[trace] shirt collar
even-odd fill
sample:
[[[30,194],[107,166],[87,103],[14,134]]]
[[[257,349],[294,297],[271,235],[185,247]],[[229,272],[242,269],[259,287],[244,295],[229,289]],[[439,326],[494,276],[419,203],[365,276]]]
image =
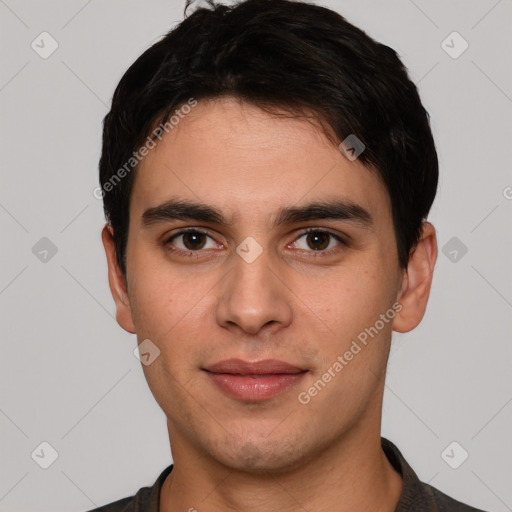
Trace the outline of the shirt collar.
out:
[[[395,512],[409,512],[419,500],[423,503],[430,502],[435,507],[435,502],[432,497],[427,493],[425,485],[419,479],[415,472],[407,462],[397,447],[390,441],[381,437],[381,446],[386,456],[393,467],[402,477],[403,481],[403,488]],[[141,512],[146,509],[149,512],[159,512],[160,494],[164,481],[173,469],[173,465],[169,465],[159,476],[154,485],[150,489],[149,500],[149,508],[142,509],[136,501],[134,512]]]

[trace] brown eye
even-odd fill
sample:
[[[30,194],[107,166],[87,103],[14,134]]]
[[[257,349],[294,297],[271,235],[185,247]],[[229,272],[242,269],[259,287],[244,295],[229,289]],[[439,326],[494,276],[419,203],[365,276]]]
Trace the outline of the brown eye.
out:
[[[342,237],[332,232],[320,229],[310,229],[303,233],[297,238],[293,244],[294,248],[309,252],[327,253],[340,247],[337,246],[346,245]]]
[[[204,250],[219,248],[215,241],[211,236],[204,232],[192,229],[190,229],[178,233],[169,238],[165,243],[165,245],[172,249],[173,248],[179,251],[192,253],[193,252],[201,252]]]
[[[197,232],[188,232],[183,234],[182,233],[183,244],[187,250],[197,250],[201,249],[205,246],[206,242],[206,237],[203,233]]]
[[[306,240],[309,247],[314,250],[324,250],[329,244],[331,237],[330,233],[320,232],[315,232],[307,234]]]

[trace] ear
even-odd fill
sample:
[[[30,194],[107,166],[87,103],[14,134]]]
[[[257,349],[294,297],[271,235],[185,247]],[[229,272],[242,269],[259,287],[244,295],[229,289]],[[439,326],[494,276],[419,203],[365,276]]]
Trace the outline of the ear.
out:
[[[102,231],[102,239],[106,255],[108,267],[108,279],[111,292],[116,305],[116,319],[119,325],[128,332],[135,334],[135,326],[132,317],[131,307],[127,290],[126,280],[117,262],[116,255],[116,250],[113,235],[113,230],[111,226],[107,224]]]
[[[398,302],[402,305],[402,308],[395,317],[393,323],[393,330],[400,332],[408,332],[415,328],[421,321],[425,313],[430,292],[434,268],[438,254],[435,228],[428,222],[423,222],[421,236],[419,241],[410,254],[408,264],[403,276],[401,289],[397,298]]]

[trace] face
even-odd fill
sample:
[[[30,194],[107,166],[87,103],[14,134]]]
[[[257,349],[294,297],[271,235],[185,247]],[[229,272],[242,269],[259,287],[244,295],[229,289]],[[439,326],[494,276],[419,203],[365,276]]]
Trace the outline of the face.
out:
[[[388,193],[376,174],[356,160],[350,161],[317,127],[303,119],[276,117],[230,97],[200,102],[146,155],[137,172],[130,204],[130,224],[127,248],[126,298],[117,298],[118,320],[125,329],[137,333],[139,344],[148,338],[161,354],[150,364],[143,367],[149,386],[168,419],[173,455],[182,449],[230,467],[254,471],[289,469],[353,432],[379,431],[382,387],[393,323],[398,321],[396,301],[402,297],[404,274],[399,267]]]

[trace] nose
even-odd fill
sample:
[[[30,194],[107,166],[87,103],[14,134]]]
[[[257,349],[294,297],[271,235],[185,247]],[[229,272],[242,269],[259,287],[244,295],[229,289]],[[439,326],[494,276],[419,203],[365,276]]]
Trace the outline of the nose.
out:
[[[277,270],[271,268],[269,258],[265,250],[256,260],[249,262],[245,260],[237,254],[233,255],[234,262],[231,270],[222,281],[219,299],[216,309],[216,319],[219,325],[225,328],[234,329],[238,328],[249,334],[258,334],[264,327],[269,328],[273,325],[275,329],[285,327],[291,323],[293,312],[291,302],[292,294]]]

